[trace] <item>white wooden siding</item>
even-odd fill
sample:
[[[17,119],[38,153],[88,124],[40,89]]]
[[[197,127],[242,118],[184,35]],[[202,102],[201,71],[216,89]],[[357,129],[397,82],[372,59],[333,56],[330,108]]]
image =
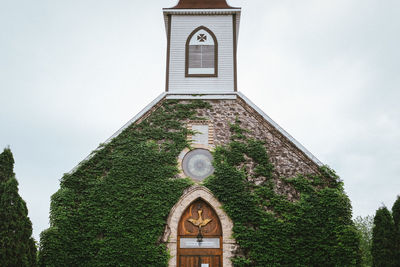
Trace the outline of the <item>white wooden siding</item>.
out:
[[[174,93],[217,93],[234,92],[234,87],[233,51],[233,40],[232,15],[172,15],[170,53],[169,76],[169,92]],[[188,36],[199,26],[204,26],[210,29],[216,36],[218,44],[218,77],[185,77],[185,47]]]

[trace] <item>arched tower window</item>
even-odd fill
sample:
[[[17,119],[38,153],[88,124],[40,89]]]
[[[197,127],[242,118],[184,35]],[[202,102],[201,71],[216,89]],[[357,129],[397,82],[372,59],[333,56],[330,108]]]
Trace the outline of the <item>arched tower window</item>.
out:
[[[195,29],[189,36],[186,43],[186,72],[185,70],[186,77],[217,77],[218,71],[218,45],[217,40],[215,36],[207,27],[202,26]]]

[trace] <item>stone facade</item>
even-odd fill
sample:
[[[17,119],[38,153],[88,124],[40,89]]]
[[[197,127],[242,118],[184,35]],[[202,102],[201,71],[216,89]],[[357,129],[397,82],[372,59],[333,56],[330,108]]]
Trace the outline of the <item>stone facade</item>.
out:
[[[209,139],[213,141],[207,145],[199,145],[194,144],[192,148],[203,148],[212,150],[216,146],[229,144],[231,136],[230,125],[234,123],[237,118],[241,123],[241,127],[248,130],[244,134],[248,137],[264,141],[270,160],[274,167],[273,175],[276,192],[286,196],[288,200],[295,201],[299,198],[299,194],[290,186],[284,182],[281,178],[287,178],[294,177],[300,174],[305,175],[311,175],[319,173],[319,165],[311,159],[274,126],[263,118],[264,117],[238,96],[236,99],[220,99],[204,100],[211,105],[211,109],[200,109],[196,112],[198,116],[205,119],[212,129]],[[233,223],[222,209],[221,205],[208,189],[199,185],[195,185],[186,190],[181,198],[171,210],[163,237],[162,241],[166,243],[171,257],[169,263],[170,267],[176,267],[177,243],[177,229],[178,223],[182,214],[191,203],[197,199],[201,198],[210,204],[216,211],[222,224],[223,234],[223,266],[228,267],[233,265],[230,260],[237,252],[237,245],[232,236]],[[165,99],[158,103],[149,110],[136,123],[143,121],[162,105]],[[246,166],[248,173],[252,173],[254,164],[249,158]],[[181,166],[183,157],[190,149],[185,149],[178,158],[178,165]],[[194,121],[186,121],[189,130]],[[257,184],[263,181],[261,176],[261,180],[251,181]],[[178,179],[185,176],[182,172],[177,177]],[[192,100],[181,100],[182,102],[187,103]]]
[[[220,99],[210,100],[205,100],[213,107],[210,109],[204,109],[198,110],[198,116],[203,117],[213,124],[213,142],[214,146],[229,144],[230,138],[230,124],[234,123],[236,118],[240,119],[242,127],[250,131],[245,134],[249,137],[262,140],[266,142],[266,146],[271,162],[274,166],[274,178],[285,177],[293,177],[299,174],[317,174],[319,166],[308,157],[277,129],[263,118],[258,112],[248,105],[245,101],[239,97],[236,99],[224,100]],[[162,100],[155,105],[134,123],[139,123],[145,119],[161,106],[164,100]],[[187,102],[191,100],[183,100],[183,102]]]
[[[264,141],[270,160],[274,167],[273,175],[276,189],[278,193],[286,195],[289,200],[294,201],[300,197],[293,188],[282,181],[282,177],[287,178],[294,177],[300,174],[305,175],[319,174],[319,166],[277,129],[267,121],[261,115],[238,96],[237,99],[221,99],[205,100],[211,105],[212,109],[199,109],[197,115],[206,119],[213,127],[213,135],[212,140],[213,146],[224,145],[229,144],[231,135],[230,130],[230,124],[234,123],[237,117],[241,122],[241,126],[249,131],[246,134],[248,137]],[[146,112],[147,113],[135,122],[139,123],[145,119],[161,106],[164,100],[162,100]],[[252,173],[252,162],[248,162],[246,166],[249,173]],[[182,157],[180,157],[177,163],[181,163]],[[191,100],[181,100],[186,103]],[[252,182],[261,183],[262,180]],[[192,122],[188,121],[188,125]],[[179,177],[183,177],[182,173]]]
[[[318,171],[318,165],[311,160],[306,155],[270,124],[259,114],[240,98],[233,100],[205,100],[211,104],[212,109],[208,110],[198,110],[198,116],[206,118],[214,123],[214,142],[215,146],[228,144],[230,141],[230,124],[234,123],[237,117],[241,122],[241,127],[250,131],[245,134],[249,137],[262,140],[266,142],[266,148],[270,157],[271,162],[274,166],[274,178],[285,177],[292,177],[301,174],[316,174]]]

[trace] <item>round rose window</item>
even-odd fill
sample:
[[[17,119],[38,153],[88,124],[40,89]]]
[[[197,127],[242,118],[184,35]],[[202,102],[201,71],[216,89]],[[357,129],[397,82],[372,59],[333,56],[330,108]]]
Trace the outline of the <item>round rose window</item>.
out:
[[[182,164],[184,173],[188,176],[196,180],[202,180],[210,175],[215,171],[212,165],[212,155],[208,150],[204,149],[194,149],[186,154],[184,158]]]

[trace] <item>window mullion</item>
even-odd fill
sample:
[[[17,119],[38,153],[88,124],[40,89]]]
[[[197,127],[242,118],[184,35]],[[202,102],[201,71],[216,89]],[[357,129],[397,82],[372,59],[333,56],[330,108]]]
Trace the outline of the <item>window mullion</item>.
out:
[[[200,52],[200,65],[202,69],[203,67],[203,45],[200,46],[201,50],[200,48],[201,51]]]

